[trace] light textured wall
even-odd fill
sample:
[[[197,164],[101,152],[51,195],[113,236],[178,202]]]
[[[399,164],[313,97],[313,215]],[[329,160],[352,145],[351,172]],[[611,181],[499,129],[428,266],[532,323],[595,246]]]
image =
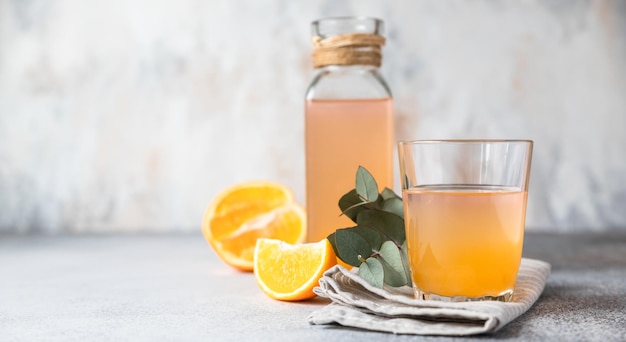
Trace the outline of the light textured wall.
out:
[[[343,15],[369,15],[385,19],[388,37],[383,69],[396,99],[396,138],[527,138],[536,140],[527,224],[529,229],[558,230],[626,229],[626,1],[529,0],[525,1],[227,1],[164,1],[0,0],[0,230],[25,232],[169,230],[198,231],[204,207],[220,189],[247,179],[274,179],[291,187],[301,203],[304,198],[303,96],[311,75],[309,22],[320,17]]]

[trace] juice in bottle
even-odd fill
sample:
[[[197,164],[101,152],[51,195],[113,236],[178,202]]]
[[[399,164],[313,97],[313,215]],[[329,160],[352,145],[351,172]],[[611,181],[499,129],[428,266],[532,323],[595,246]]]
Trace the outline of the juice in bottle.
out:
[[[511,296],[514,288],[522,253],[527,192],[509,188],[485,186],[448,185],[415,187],[403,191],[403,196],[409,260],[414,284],[427,298],[431,295],[455,297]]]
[[[308,241],[317,241],[324,238],[337,229],[355,226],[346,216],[340,216],[341,212],[337,204],[340,197],[355,186],[355,177],[358,166],[363,166],[374,176],[381,190],[385,187],[393,188],[393,114],[392,101],[389,97],[381,99],[361,99],[333,100],[315,99],[306,101],[306,173],[307,177],[306,190],[306,203],[308,215]]]

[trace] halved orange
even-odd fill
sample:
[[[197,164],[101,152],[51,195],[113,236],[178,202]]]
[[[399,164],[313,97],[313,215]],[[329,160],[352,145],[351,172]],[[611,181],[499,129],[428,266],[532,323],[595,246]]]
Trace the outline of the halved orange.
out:
[[[214,198],[208,206],[203,217],[202,228],[203,235],[218,256],[227,264],[244,271],[251,271],[253,267],[254,249],[258,238],[271,238],[280,239],[289,243],[297,243],[304,240],[306,233],[306,224],[305,213],[301,206],[294,202],[292,192],[285,186],[274,182],[262,181],[252,181],[238,184],[222,191]]]
[[[327,238],[315,243],[292,245],[279,240],[262,238],[257,240],[254,258],[254,276],[261,290],[270,297],[278,300],[293,301],[309,299],[315,296],[313,289],[318,283],[324,272],[336,264],[336,257],[332,247]]]

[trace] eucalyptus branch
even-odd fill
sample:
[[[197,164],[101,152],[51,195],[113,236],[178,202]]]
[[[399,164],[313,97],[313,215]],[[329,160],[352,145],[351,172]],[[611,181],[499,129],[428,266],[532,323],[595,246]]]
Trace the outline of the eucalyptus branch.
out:
[[[370,209],[374,210],[378,209],[370,202],[363,202],[352,205],[341,212],[340,216],[345,215],[347,214],[345,213],[352,209],[362,206],[367,206],[369,210]]]
[[[402,198],[386,187],[382,192],[378,194],[378,186],[372,175],[364,168],[360,166],[357,171],[356,176],[355,188],[343,195],[339,201],[339,207],[344,215],[350,218],[356,225],[352,227],[338,229],[327,237],[333,247],[338,258],[348,264],[359,268],[359,275],[370,283],[377,287],[410,285],[411,281],[409,272],[402,204]]]

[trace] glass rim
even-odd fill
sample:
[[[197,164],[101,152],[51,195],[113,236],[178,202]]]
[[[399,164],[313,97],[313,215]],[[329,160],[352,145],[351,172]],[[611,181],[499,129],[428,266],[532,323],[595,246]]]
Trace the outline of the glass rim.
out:
[[[517,143],[534,144],[534,141],[529,139],[437,139],[421,140],[399,140],[397,144],[402,145],[430,144],[456,143],[467,143],[471,144],[490,143]]]
[[[366,16],[336,16],[332,17],[326,17],[318,19],[315,20],[311,22],[311,25],[317,25],[322,22],[329,21],[371,21],[375,23],[384,23],[384,21],[383,20],[376,17]]]
[[[358,33],[375,35],[379,36],[383,36],[385,30],[384,28],[384,20],[374,17],[366,16],[338,16],[334,17],[328,17],[320,18],[311,22],[311,32],[312,36],[318,36],[324,38],[345,34],[354,34]]]

